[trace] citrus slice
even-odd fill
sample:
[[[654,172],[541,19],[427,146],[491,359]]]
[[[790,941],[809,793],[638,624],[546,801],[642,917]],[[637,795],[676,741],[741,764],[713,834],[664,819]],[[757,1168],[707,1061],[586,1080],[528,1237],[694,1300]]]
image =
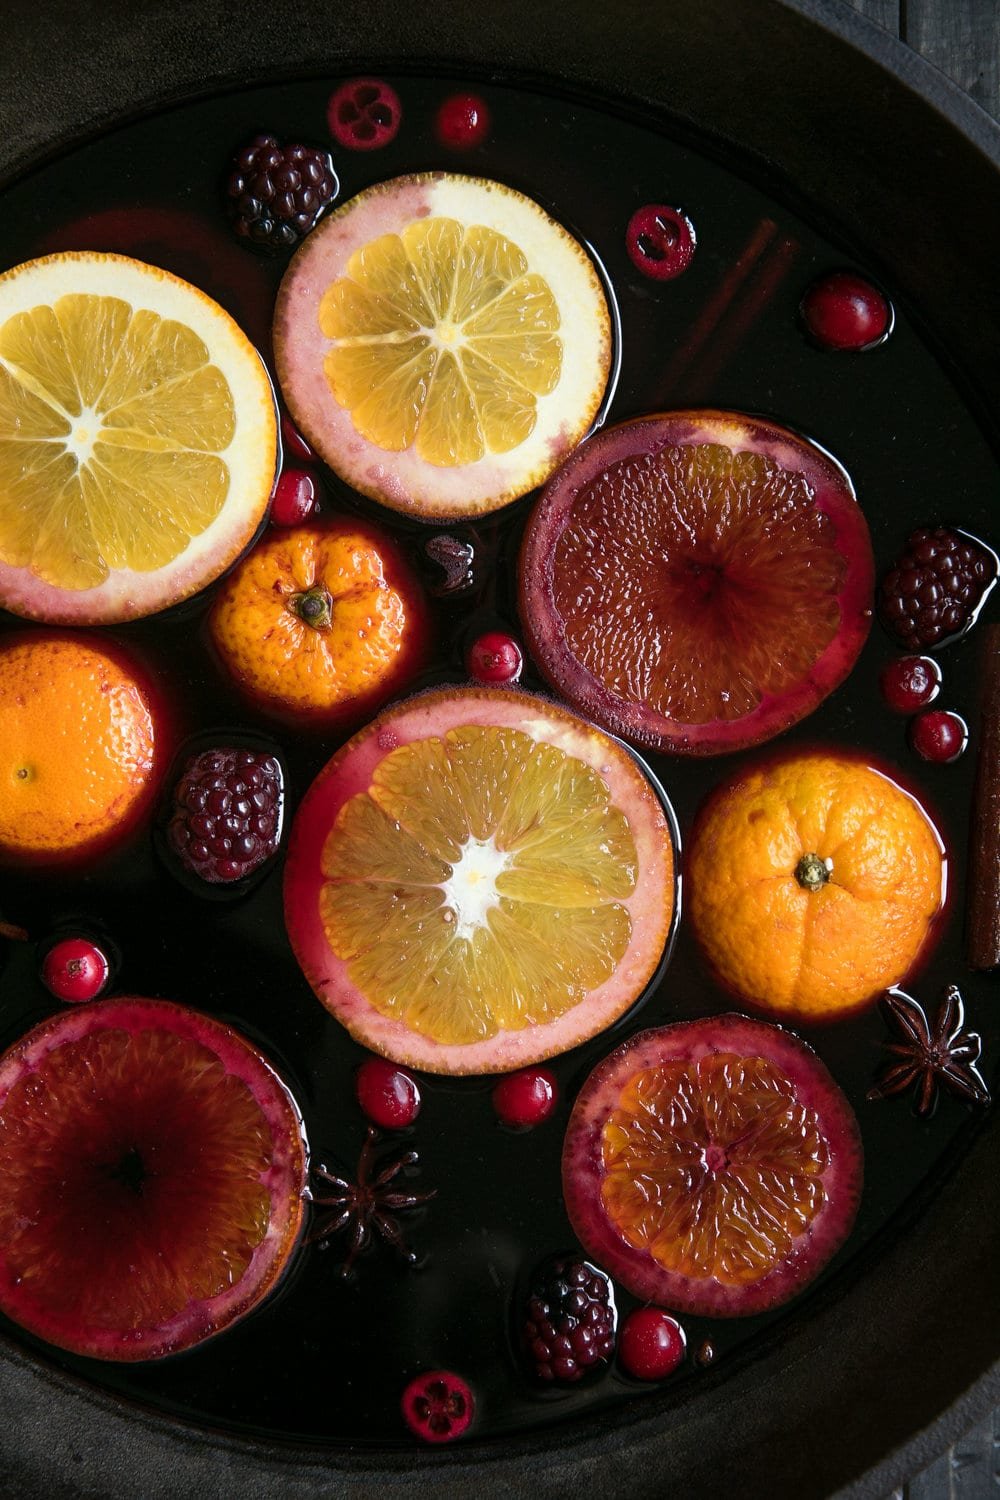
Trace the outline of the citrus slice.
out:
[[[687,886],[691,927],[717,978],[743,1001],[774,1014],[814,1020],[836,1019],[905,979],[933,935],[945,896],[946,870],[942,840],[920,804],[886,775],[852,756],[801,752],[782,756],[723,781],[698,811],[688,851]]]
[[[90,624],[139,618],[188,597],[217,577],[249,543],[265,513],[276,466],[276,421],[271,383],[256,351],[227,313],[199,290],[164,271],[118,255],[66,252],[22,264],[0,277],[0,604],[20,615],[59,623]]]
[[[299,428],[331,467],[353,487],[388,506],[427,519],[491,512],[540,484],[589,429],[601,404],[611,364],[610,316],[600,280],[584,249],[534,201],[497,182],[440,172],[398,178],[367,189],[327,216],[297,252],[280,287],[275,316],[274,347],[281,390]]]
[[[869,532],[846,472],[829,455],[798,435],[762,420],[722,411],[685,411],[652,416],[604,430],[581,447],[551,480],[528,522],[521,555],[520,606],[531,650],[548,682],[582,711],[635,743],[678,754],[710,755],[763,742],[805,717],[848,675],[864,643],[870,626],[874,570]]]
[[[169,1002],[126,997],[84,1005],[44,1021],[6,1052],[0,1062],[0,1309],[14,1321],[57,1347],[104,1360],[148,1360],[189,1348],[221,1331],[255,1307],[278,1281],[296,1244],[304,1209],[306,1154],[299,1114],[289,1094],[264,1058],[234,1030],[204,1015]]]
[[[598,730],[543,699],[512,690],[473,688],[427,692],[390,709],[343,746],[314,781],[293,824],[286,869],[285,916],[293,950],[319,998],[360,1042],[398,1061],[440,1074],[502,1072],[564,1051],[609,1026],[639,997],[655,972],[669,935],[675,906],[675,862],[671,827],[658,798],[628,752]]]
[[[849,1234],[857,1211],[863,1173],[860,1131],[849,1103],[817,1056],[801,1041],[778,1027],[733,1014],[677,1024],[635,1035],[600,1063],[584,1084],[570,1118],[563,1151],[563,1188],[569,1218],[584,1249],[638,1298],[687,1313],[732,1317],[762,1312],[786,1302],[818,1274]]]

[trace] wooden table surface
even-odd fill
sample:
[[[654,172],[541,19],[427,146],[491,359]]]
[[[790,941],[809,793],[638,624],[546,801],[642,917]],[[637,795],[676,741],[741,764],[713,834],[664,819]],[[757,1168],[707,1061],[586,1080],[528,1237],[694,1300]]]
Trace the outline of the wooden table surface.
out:
[[[996,118],[1000,118],[1000,0],[848,0],[854,9],[902,40],[961,86],[974,100]],[[885,1500],[996,1500],[1000,1492],[1000,1409],[980,1423],[935,1462]]]

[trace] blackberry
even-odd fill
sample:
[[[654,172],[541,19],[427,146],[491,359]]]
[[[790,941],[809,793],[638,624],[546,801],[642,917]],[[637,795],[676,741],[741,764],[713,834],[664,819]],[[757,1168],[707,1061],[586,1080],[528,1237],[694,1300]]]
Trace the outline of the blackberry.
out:
[[[611,1281],[605,1273],[583,1259],[567,1256],[548,1261],[536,1272],[528,1295],[522,1339],[526,1357],[536,1377],[543,1382],[575,1383],[589,1373],[607,1365],[614,1353],[616,1312]]]
[[[297,144],[282,147],[274,135],[259,134],[238,152],[225,188],[225,199],[235,233],[257,249],[273,252],[295,249],[339,192],[339,181],[329,153]]]
[[[274,756],[246,749],[218,748],[196,755],[186,763],[174,793],[173,810],[166,833],[170,848],[187,871],[214,885],[240,880],[264,863],[277,850],[281,833],[283,791],[281,767]]]
[[[972,625],[988,592],[996,581],[998,564],[996,556],[972,536],[950,527],[921,528],[911,534],[901,555],[883,577],[879,597],[879,615],[885,629],[894,640],[909,651],[924,651],[957,637]]]

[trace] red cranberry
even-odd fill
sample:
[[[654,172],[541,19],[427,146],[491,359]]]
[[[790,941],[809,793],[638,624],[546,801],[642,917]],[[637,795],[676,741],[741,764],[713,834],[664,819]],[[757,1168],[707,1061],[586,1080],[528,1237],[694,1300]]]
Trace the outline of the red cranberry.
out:
[[[294,425],[287,414],[282,414],[281,421],[281,432],[283,449],[286,455],[308,462],[314,462],[317,456],[315,451]]]
[[[383,1058],[373,1057],[366,1060],[358,1070],[355,1081],[355,1092],[360,1107],[370,1121],[383,1129],[402,1129],[412,1124],[420,1111],[421,1099],[417,1084],[411,1075]]]
[[[800,305],[800,312],[807,331],[818,344],[829,350],[860,351],[870,349],[883,341],[891,330],[893,318],[891,305],[882,293],[864,278],[849,272],[834,272],[817,280],[807,291]]]
[[[660,1380],[671,1374],[681,1363],[685,1355],[686,1339],[682,1328],[672,1316],[658,1308],[645,1307],[634,1310],[626,1317],[619,1334],[618,1356],[623,1369],[635,1378],[650,1381]]]
[[[270,519],[273,524],[284,527],[296,526],[310,517],[316,508],[316,485],[312,476],[304,470],[289,469],[282,472],[276,484],[271,503]]]
[[[671,280],[686,270],[692,259],[696,246],[695,230],[691,221],[681,210],[664,205],[645,205],[632,215],[626,230],[626,247],[633,264],[647,277],[657,280]]]
[[[106,985],[109,975],[109,965],[107,957],[96,945],[84,938],[68,938],[58,942],[46,953],[42,966],[42,979],[47,989],[58,999],[68,1002],[82,1002],[94,999]]]
[[[940,689],[942,674],[939,664],[931,658],[924,656],[906,656],[891,661],[883,669],[880,675],[879,682],[883,699],[892,711],[903,714],[912,714],[931,703],[936,697]]]
[[[402,1414],[407,1425],[414,1434],[427,1442],[440,1443],[451,1441],[459,1437],[467,1430],[474,1416],[475,1406],[473,1395],[467,1383],[459,1376],[449,1371],[433,1371],[418,1376],[407,1385],[401,1399]]]
[[[496,1113],[503,1123],[514,1128],[525,1129],[536,1126],[548,1118],[555,1107],[558,1092],[556,1079],[549,1070],[538,1067],[529,1067],[503,1077],[492,1090],[492,1100]]]
[[[489,133],[491,122],[490,110],[482,98],[473,94],[455,94],[444,100],[438,110],[436,118],[436,131],[439,140],[445,147],[456,150],[471,149],[483,143]]]
[[[381,79],[365,77],[351,80],[340,86],[330,98],[327,113],[329,128],[340,145],[350,149],[366,151],[381,148],[394,139],[400,127],[402,116],[401,102],[395,90]]]
[[[490,631],[477,638],[467,652],[465,664],[469,675],[478,682],[489,684],[514,682],[519,679],[523,666],[523,656],[520,646],[510,635],[497,631]]]
[[[910,722],[910,742],[913,749],[921,758],[933,763],[945,764],[956,760],[963,752],[968,741],[968,729],[963,719],[956,713],[944,710],[930,710],[920,714]]]

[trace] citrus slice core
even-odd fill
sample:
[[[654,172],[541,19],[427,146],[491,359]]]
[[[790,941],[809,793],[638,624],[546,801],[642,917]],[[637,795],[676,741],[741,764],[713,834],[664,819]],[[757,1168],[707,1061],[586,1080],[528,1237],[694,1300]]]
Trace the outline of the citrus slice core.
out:
[[[273,395],[260,357],[225,311],[196,289],[168,273],[121,256],[69,252],[22,264],[0,277],[0,602],[26,616],[67,623],[111,622],[146,615],[195,592],[223,571],[250,540],[266,509],[275,468],[276,432]]]
[[[675,903],[672,834],[659,802],[630,756],[598,731],[541,699],[515,692],[477,689],[425,694],[384,715],[337,754],[310,790],[293,828],[286,878],[286,919],[296,955],[321,999],[365,1044],[400,1061],[440,1072],[499,1072],[563,1050],[608,1025],[635,1000],[655,970],[668,935]]]

